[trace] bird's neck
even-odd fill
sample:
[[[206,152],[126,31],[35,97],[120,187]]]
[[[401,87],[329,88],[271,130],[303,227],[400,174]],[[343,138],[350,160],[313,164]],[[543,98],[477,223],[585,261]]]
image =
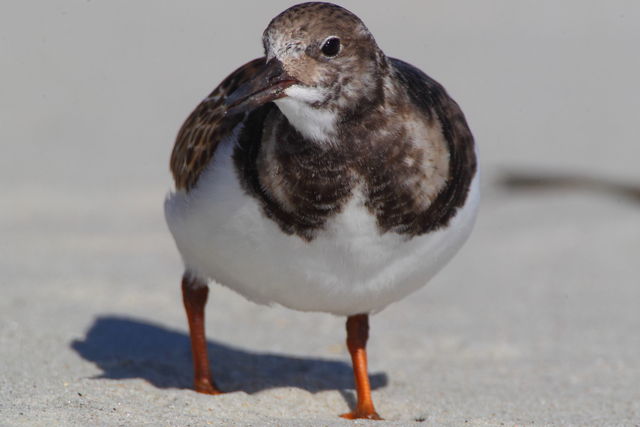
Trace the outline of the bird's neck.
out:
[[[312,142],[320,144],[328,144],[336,138],[337,134],[338,112],[329,108],[318,108],[304,101],[291,97],[285,97],[276,101],[277,106],[292,127],[306,139]]]
[[[340,144],[342,139],[352,133],[353,129],[360,128],[364,125],[372,129],[382,125],[382,121],[377,122],[374,118],[380,116],[390,98],[386,97],[384,90],[381,86],[379,91],[376,91],[375,96],[364,98],[358,102],[348,107],[325,103],[318,106],[292,97],[277,99],[276,104],[281,113],[286,117],[288,124],[292,127],[308,142],[327,148]]]

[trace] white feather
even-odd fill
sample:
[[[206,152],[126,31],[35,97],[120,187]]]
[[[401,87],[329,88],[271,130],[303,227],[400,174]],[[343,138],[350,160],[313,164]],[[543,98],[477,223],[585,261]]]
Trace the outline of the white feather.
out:
[[[246,194],[239,184],[232,162],[233,142],[229,140],[222,142],[211,164],[201,177],[197,187],[187,193],[180,191],[169,194],[165,203],[165,215],[187,270],[202,278],[214,280],[235,290],[249,299],[264,304],[277,303],[296,310],[329,312],[339,315],[349,315],[378,311],[421,287],[451,259],[471,233],[479,199],[478,176],[474,177],[465,206],[461,208],[446,228],[410,239],[394,233],[379,235],[375,219],[366,209],[361,194],[353,197],[338,216],[329,221],[324,230],[309,243],[294,235],[287,235],[271,220],[265,217],[258,202]]]
[[[320,109],[312,107],[313,103],[321,101],[325,98],[325,93],[321,90],[317,88],[298,85],[293,85],[285,90],[286,97],[275,100],[276,105],[286,117],[290,124],[296,128],[305,138],[319,142],[327,142],[335,135],[336,119],[336,113],[325,109]]]

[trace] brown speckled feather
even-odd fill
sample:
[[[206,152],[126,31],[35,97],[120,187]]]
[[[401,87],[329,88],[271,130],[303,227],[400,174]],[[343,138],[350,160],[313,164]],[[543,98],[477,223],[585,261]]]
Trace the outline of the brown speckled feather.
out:
[[[376,218],[381,233],[392,232],[410,237],[424,234],[447,226],[466,201],[469,189],[477,168],[473,137],[461,110],[441,85],[413,66],[390,57],[391,69],[407,96],[398,98],[408,102],[393,106],[394,116],[389,116],[386,109],[372,108],[385,101],[383,96],[360,108],[361,116],[338,124],[340,139],[333,146],[323,147],[305,139],[291,126],[275,105],[269,104],[251,112],[246,119],[246,125],[239,134],[234,159],[238,175],[245,192],[260,201],[264,215],[277,223],[283,232],[297,235],[307,241],[313,240],[330,218],[339,213],[358,185],[363,183],[367,207]],[[442,137],[448,165],[443,182],[433,176],[427,178],[419,166],[424,156],[443,156],[440,152],[426,151],[435,148],[423,140],[416,144],[408,137],[402,120],[403,108],[415,112],[434,139]],[[277,140],[262,139],[264,135],[278,134]],[[414,159],[413,166],[407,166],[406,159]],[[425,188],[435,191],[431,194],[425,194]],[[382,127],[388,132],[380,133]]]
[[[200,103],[183,124],[177,136],[170,160],[170,168],[174,178],[176,189],[189,191],[197,182],[199,177],[211,160],[220,141],[230,134],[237,124],[244,118],[245,114],[228,115],[224,102],[226,97],[244,83],[252,78],[265,61],[264,56],[251,61],[234,71],[206,98]]]
[[[440,84],[415,67],[401,60],[391,58],[396,77],[403,82],[409,96],[415,105],[427,116],[433,115],[441,125],[443,135],[447,143],[450,156],[449,163],[449,177],[446,185],[427,209],[418,213],[410,223],[406,225],[406,232],[413,235],[417,235],[432,231],[449,224],[449,222],[466,201],[470,187],[477,170],[477,162],[474,145],[474,138],[469,128],[464,115],[457,103],[451,98]]]

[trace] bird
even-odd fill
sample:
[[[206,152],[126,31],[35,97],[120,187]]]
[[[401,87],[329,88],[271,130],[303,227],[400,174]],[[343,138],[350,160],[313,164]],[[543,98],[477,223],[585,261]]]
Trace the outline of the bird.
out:
[[[453,257],[471,233],[479,204],[479,174],[475,142],[462,110],[439,83],[408,63],[385,55],[362,20],[343,7],[331,3],[309,2],[290,7],[271,20],[262,36],[264,55],[243,65],[230,74],[190,114],[178,132],[169,163],[175,184],[163,203],[166,220],[184,264],[181,289],[189,327],[194,374],[194,389],[200,393],[217,394],[222,392],[213,379],[207,352],[204,314],[210,283],[219,283],[260,304],[275,304],[301,311],[323,312],[346,317],[346,344],[351,357],[357,401],[352,411],[340,416],[350,419],[381,419],[373,404],[367,368],[366,346],[369,335],[369,317],[422,287]]]

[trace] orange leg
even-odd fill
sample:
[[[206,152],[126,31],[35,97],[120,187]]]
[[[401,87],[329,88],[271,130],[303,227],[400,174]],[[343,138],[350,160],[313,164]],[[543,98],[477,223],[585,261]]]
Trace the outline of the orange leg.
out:
[[[209,289],[207,284],[197,279],[191,277],[185,272],[182,281],[182,288],[183,300],[187,315],[189,325],[194,371],[194,387],[197,392],[208,394],[220,394],[221,392],[215,384],[212,378],[209,365],[205,332],[204,319],[204,310],[207,300]]]
[[[347,344],[351,357],[353,366],[357,397],[357,403],[355,411],[341,415],[341,417],[349,419],[363,419],[381,420],[380,416],[376,413],[371,396],[371,392],[367,369],[366,343],[368,339],[368,333],[369,329],[368,320],[368,315],[364,314],[349,316],[346,323],[347,333]]]

